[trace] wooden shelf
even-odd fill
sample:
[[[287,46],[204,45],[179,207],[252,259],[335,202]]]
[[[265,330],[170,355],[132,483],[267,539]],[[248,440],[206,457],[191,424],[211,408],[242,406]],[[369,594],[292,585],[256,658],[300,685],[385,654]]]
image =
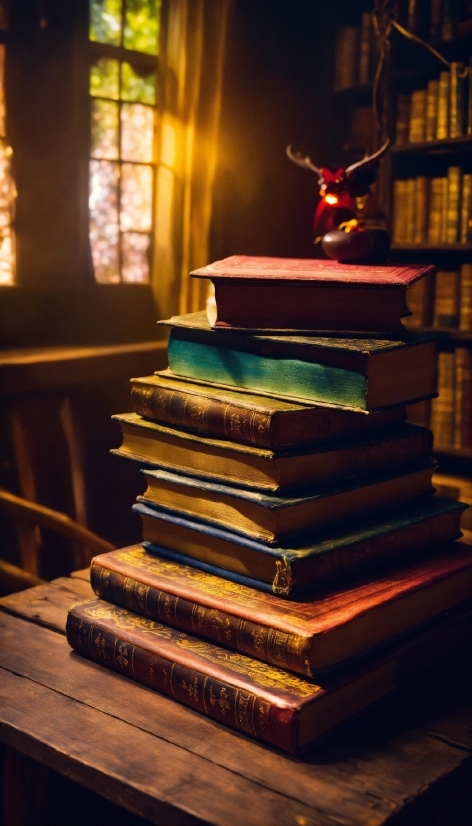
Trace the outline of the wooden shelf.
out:
[[[472,341],[472,332],[463,331],[455,329],[440,327],[408,327],[407,329],[412,332],[425,333],[441,333],[447,341],[455,341],[468,342]]]
[[[438,446],[434,448],[433,452],[442,456],[454,457],[455,458],[472,460],[472,448],[457,448],[442,446]]]
[[[14,350],[4,350],[0,356],[0,396],[10,395],[67,386],[94,381],[103,381],[118,377],[130,377],[137,374],[142,375],[162,367],[166,357],[166,341],[151,340],[119,345],[80,347],[27,348]]]
[[[431,153],[450,153],[462,150],[472,150],[472,136],[468,135],[455,138],[449,138],[442,140],[429,141],[416,143],[410,143],[403,145],[393,145],[390,151],[394,154],[400,154]]]
[[[395,251],[424,251],[433,253],[438,252],[472,252],[472,243],[462,244],[464,243],[447,244],[432,246],[428,244],[399,244],[393,243],[390,248]]]

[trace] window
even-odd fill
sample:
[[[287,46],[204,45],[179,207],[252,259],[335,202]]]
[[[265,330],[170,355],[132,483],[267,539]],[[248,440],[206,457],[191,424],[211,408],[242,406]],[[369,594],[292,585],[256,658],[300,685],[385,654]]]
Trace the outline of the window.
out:
[[[4,83],[5,52],[6,48],[4,40],[8,28],[5,4],[0,2],[0,285],[10,285],[14,283],[15,258],[13,225],[15,197],[16,193],[10,165],[12,150],[8,143],[6,135],[6,117]]]
[[[90,0],[90,44],[91,147],[89,192],[90,238],[95,277],[99,283],[148,283],[154,223],[154,213],[156,105],[158,101],[157,74],[160,14],[160,0]]]

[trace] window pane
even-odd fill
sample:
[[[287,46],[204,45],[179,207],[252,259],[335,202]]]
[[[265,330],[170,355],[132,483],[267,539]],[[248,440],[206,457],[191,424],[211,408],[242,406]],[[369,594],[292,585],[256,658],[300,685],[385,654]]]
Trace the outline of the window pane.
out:
[[[113,283],[119,281],[119,267],[118,244],[119,231],[118,222],[118,184],[119,174],[118,165],[107,161],[91,160],[90,165],[90,190],[89,199],[90,221],[90,240],[96,280],[101,283]]]
[[[0,285],[12,284],[14,279],[14,256],[12,226],[12,212],[15,194],[14,187],[10,172],[10,162],[11,150],[2,140],[0,143]]]
[[[91,153],[93,157],[112,159],[118,159],[119,155],[118,124],[119,126],[119,112],[118,103],[106,100],[97,99],[92,101],[92,118]]]
[[[154,118],[154,111],[149,107],[138,104],[122,104],[121,117],[121,156],[123,160],[136,161],[146,163],[152,162],[153,158]]]
[[[119,61],[112,59],[102,58],[94,65],[92,65],[90,75],[90,94],[93,96],[108,98],[115,100],[119,99]]]
[[[122,0],[91,0],[90,5],[90,30],[89,34],[90,40],[109,44],[117,46],[121,45],[121,29],[122,7]]]
[[[151,167],[124,163],[122,167],[121,188],[121,207],[120,222],[122,231],[135,230],[147,231],[151,230],[152,214],[152,193],[153,175]]]
[[[129,101],[137,101],[154,105],[155,103],[155,74],[142,76],[128,63],[124,62],[121,66],[121,99]]]
[[[147,283],[149,280],[149,257],[150,235],[143,233],[133,233],[124,233],[122,237],[122,281],[130,283]]]
[[[158,45],[160,14],[160,10],[161,4],[160,0],[126,0],[125,23],[123,38],[123,44],[125,48],[156,55],[158,52]]]

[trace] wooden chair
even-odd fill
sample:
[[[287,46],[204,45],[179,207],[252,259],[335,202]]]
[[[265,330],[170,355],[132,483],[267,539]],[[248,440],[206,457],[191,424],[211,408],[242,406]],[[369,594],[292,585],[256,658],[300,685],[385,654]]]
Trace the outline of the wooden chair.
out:
[[[82,553],[75,566],[82,567],[95,554],[112,551],[115,547],[109,542],[62,513],[27,500],[13,494],[0,487],[0,513],[10,517],[16,525],[39,529],[47,529],[66,537],[79,544],[89,554]],[[0,588],[5,592],[12,592],[21,590],[45,582],[42,578],[33,573],[22,568],[0,559]]]

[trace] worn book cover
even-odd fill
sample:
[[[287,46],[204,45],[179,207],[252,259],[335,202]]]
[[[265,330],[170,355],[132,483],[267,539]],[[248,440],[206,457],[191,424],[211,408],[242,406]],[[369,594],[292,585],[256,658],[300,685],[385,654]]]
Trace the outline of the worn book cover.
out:
[[[177,474],[163,469],[143,469],[147,484],[146,492],[138,501],[179,512],[240,533],[263,542],[272,542],[285,535],[303,532],[341,519],[366,513],[416,497],[432,493],[431,478],[436,466],[435,461],[427,460],[410,466],[387,471],[359,479],[344,480],[305,488],[284,494],[271,493],[213,482],[181,473]]]
[[[371,333],[383,335],[402,332],[401,318],[409,313],[405,298],[408,286],[431,270],[431,266],[383,266],[346,264],[318,259],[290,259],[237,255],[210,264],[191,273],[195,277],[209,278],[215,286],[216,316],[210,318],[211,326],[244,330],[299,332]]]
[[[454,542],[454,547],[425,560],[382,573],[368,580],[340,586],[304,602],[284,602],[277,597],[153,555],[138,547],[101,554],[92,561],[91,583],[97,597],[257,658],[307,676],[312,676],[372,649],[472,597],[472,547]]]
[[[320,405],[314,406],[257,394],[245,393],[174,377],[169,371],[163,371],[158,374],[132,379],[131,404],[135,413],[151,420],[215,437],[276,450],[281,450],[313,443],[330,442],[341,437],[370,432],[402,423],[406,417],[405,409],[399,407],[370,413],[339,409],[335,406]],[[426,283],[422,278],[417,285]]]
[[[257,589],[290,598],[402,560],[417,557],[435,547],[460,537],[460,519],[467,506],[458,500],[460,496],[445,498],[426,496],[418,500],[397,505],[367,516],[338,521],[333,525],[297,537],[292,536],[267,544],[212,524],[188,517],[183,513],[138,503],[133,508],[142,518],[144,544],[151,552],[176,562],[180,562]]]
[[[211,329],[204,312],[175,317],[158,323],[172,327],[168,343],[168,359],[171,373],[188,378],[292,399],[334,404],[358,410],[371,410],[414,401],[435,395],[436,375],[436,338],[434,334],[404,333],[404,340],[344,338],[312,336],[272,336],[243,334]]]
[[[313,446],[295,450],[275,452],[268,449],[209,437],[151,422],[133,413],[112,416],[122,427],[123,445],[113,453],[172,471],[188,473],[203,479],[265,491],[281,492],[294,487],[369,475],[377,471],[387,470],[428,458],[432,449],[432,434],[428,429],[406,424],[383,432],[352,437],[321,446]]]
[[[72,607],[68,615],[66,628],[67,640],[73,649],[103,665],[146,685],[223,724],[292,753],[307,749],[314,740],[351,716],[390,693],[401,682],[465,645],[468,615],[464,612],[442,618],[430,627],[414,634],[402,643],[398,643],[360,665],[345,669],[339,675],[327,677],[319,684],[238,652],[234,652],[102,600],[98,600]]]

